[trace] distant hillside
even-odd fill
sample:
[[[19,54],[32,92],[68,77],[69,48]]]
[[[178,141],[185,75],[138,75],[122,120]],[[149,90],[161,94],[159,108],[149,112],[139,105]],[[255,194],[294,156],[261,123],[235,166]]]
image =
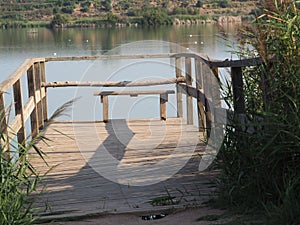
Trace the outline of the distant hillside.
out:
[[[62,23],[77,24],[113,24],[117,22],[122,23],[128,23],[135,22],[140,23],[145,13],[154,10],[160,13],[156,16],[166,15],[173,20],[174,18],[185,19],[193,18],[206,19],[215,19],[220,16],[229,15],[237,16],[238,15],[247,16],[255,13],[256,5],[256,1],[250,1],[214,0],[210,1],[206,0],[186,0],[182,1],[176,0],[171,1],[159,0],[154,1],[142,0],[105,0],[101,1],[89,0],[0,0],[0,24],[3,26],[38,26],[49,25],[53,19],[55,15],[58,15],[57,21]]]

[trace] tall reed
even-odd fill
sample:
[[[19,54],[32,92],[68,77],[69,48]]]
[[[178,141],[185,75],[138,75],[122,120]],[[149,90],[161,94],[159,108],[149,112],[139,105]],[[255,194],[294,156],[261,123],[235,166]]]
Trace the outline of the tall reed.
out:
[[[293,1],[285,1],[270,0],[262,2],[263,13],[257,17],[254,23],[243,30],[241,37],[243,48],[242,56],[257,55],[262,58],[262,65],[254,68],[248,68],[244,70],[244,82],[246,105],[246,114],[231,118],[231,122],[227,127],[223,146],[218,157],[218,164],[222,171],[219,196],[219,200],[223,200],[226,204],[237,206],[244,209],[263,209],[268,223],[273,224],[300,224],[300,116],[300,14]],[[232,94],[227,92],[227,99]]]

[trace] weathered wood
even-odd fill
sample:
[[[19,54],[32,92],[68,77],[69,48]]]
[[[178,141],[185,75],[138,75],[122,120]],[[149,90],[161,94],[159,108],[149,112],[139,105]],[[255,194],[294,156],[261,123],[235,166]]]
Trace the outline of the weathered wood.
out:
[[[87,87],[128,87],[145,86],[149,86],[162,85],[178,83],[185,82],[185,78],[184,77],[181,77],[177,78],[172,78],[156,80],[140,81],[123,81],[119,82],[109,81],[100,81],[80,82],[76,81],[56,82],[47,82],[42,84],[42,87],[73,87],[80,87],[78,86]]]
[[[210,125],[214,120],[213,115],[210,111],[210,107],[217,107],[221,106],[218,96],[220,96],[218,87],[214,87],[208,91],[208,87],[205,83],[198,86],[198,78],[201,74],[197,68],[202,62],[202,74],[201,79],[211,83],[211,74],[217,75],[219,67],[232,67],[232,76],[235,110],[236,114],[245,112],[245,106],[242,83],[241,67],[258,65],[261,64],[261,59],[257,58],[234,60],[215,60],[201,54],[187,53],[176,53],[174,54],[118,55],[84,56],[80,57],[56,57],[27,59],[6,79],[0,85],[0,107],[2,100],[4,106],[4,101],[3,93],[14,86],[15,103],[22,101],[22,93],[17,90],[23,75],[27,73],[29,99],[23,107],[16,109],[16,117],[12,119],[10,132],[15,129],[14,133],[20,129],[25,130],[25,122],[30,113],[31,128],[33,135],[37,134],[40,128],[48,117],[47,112],[47,100],[46,87],[53,87],[86,86],[122,87],[145,86],[171,84],[176,83],[177,99],[177,117],[183,117],[182,88],[187,91],[187,109],[192,102],[192,97],[196,97],[197,101],[199,128],[202,126],[209,130]],[[45,65],[45,61],[56,61],[95,60],[124,59],[143,59],[146,58],[166,58],[175,59],[176,74],[176,78],[165,79],[161,80],[140,81],[104,82],[78,82],[74,81],[60,82],[46,82]],[[187,80],[182,75],[183,57],[185,60],[185,68],[186,73],[191,75],[191,59],[195,59],[196,73],[196,91],[191,87],[192,81],[191,76],[187,75]],[[193,110],[188,110],[187,117],[187,121],[190,125],[193,121],[192,115]],[[164,108],[161,107],[160,114],[164,119]],[[187,82],[188,85],[183,86],[179,83]],[[19,132],[19,140],[24,139]],[[206,116],[203,115],[203,108],[206,112]],[[202,122],[205,118],[206,124]],[[137,95],[132,92],[132,96]],[[204,95],[200,89],[203,89]],[[3,108],[5,115],[5,106]]]
[[[44,60],[43,58],[33,58],[31,59],[26,59],[16,70],[3,81],[0,84],[0,93],[4,93],[5,92],[11,87],[12,87],[17,80],[21,79],[21,78],[33,64],[35,62],[45,61]]]
[[[108,95],[104,95],[102,96],[101,97],[101,103],[103,103],[103,122],[108,122],[108,117],[109,119],[108,112],[108,106],[109,108],[108,103]]]
[[[18,133],[16,132],[22,128],[22,121],[21,114],[17,114],[14,118],[10,123],[8,127],[9,135],[10,138],[13,137]]]
[[[108,96],[113,95],[128,95],[133,97],[137,97],[139,95],[150,95],[159,94],[160,96],[160,117],[162,120],[166,120],[166,103],[168,100],[168,94],[173,94],[176,92],[172,90],[146,90],[144,91],[110,91],[94,92],[94,96],[100,96],[100,102],[103,103],[103,122],[108,122],[109,118],[108,113],[108,105],[109,107],[108,100]]]
[[[4,135],[2,136],[4,137],[0,138],[0,144],[3,149],[3,156],[7,159],[9,160],[10,159],[9,148],[9,144],[8,129],[6,115],[6,108],[5,104],[4,93],[1,93],[0,91],[0,130],[1,128],[0,132]]]
[[[14,131],[17,132],[17,137],[18,143],[23,144],[25,143],[26,134],[25,131],[25,125],[23,107],[23,100],[22,89],[21,80],[18,80],[13,86],[14,100],[15,116],[20,115],[21,121],[20,119],[20,124],[17,126],[20,126],[20,129]]]
[[[202,89],[198,89],[190,85],[183,84],[179,84],[179,85],[183,91],[184,90],[186,93],[187,91],[192,98],[196,98],[198,100],[202,102],[202,104],[204,104],[206,100],[205,99],[205,94],[200,90]]]
[[[38,116],[38,121],[37,119],[38,124],[38,128],[41,129],[44,125],[44,121],[43,114],[44,116],[43,110],[42,99],[41,82],[42,84],[41,77],[41,73],[40,62],[38,62],[34,64],[35,75],[36,89],[37,110]]]
[[[166,120],[166,102],[168,102],[168,93],[163,93],[165,94],[160,94],[160,116],[161,120]]]
[[[195,59],[195,64],[196,82],[196,88],[198,92],[197,95],[197,109],[198,121],[198,125],[199,131],[201,131],[205,130],[205,112],[204,103],[205,99],[201,96],[205,96],[200,94],[201,91],[200,91],[203,87],[203,76],[202,78],[201,73],[202,67],[201,62],[199,59]]]
[[[23,109],[23,119],[21,118],[21,114],[17,114],[10,123],[8,127],[9,133],[11,137],[15,135],[12,134],[16,134],[18,130],[20,130],[22,127],[23,122],[21,121],[26,121],[30,116],[31,118],[33,111],[34,113],[35,107],[34,96],[31,96],[27,101],[24,106]],[[37,101],[41,100],[40,99],[40,97],[38,94],[37,96]],[[38,123],[33,123],[33,122],[31,123],[36,124]]]
[[[129,55],[110,55],[88,56],[77,56],[53,57],[49,57],[45,59],[46,63],[48,61],[70,61],[93,60],[105,60],[128,59],[133,59],[156,58],[186,58],[188,57],[198,59],[205,63],[211,67],[243,67],[260,65],[262,62],[260,58],[239,59],[235,60],[228,59],[224,60],[218,60],[210,58],[206,55],[200,53],[194,54],[196,53],[171,53],[167,54],[161,54]]]
[[[135,97],[139,95],[146,95],[163,94],[173,94],[176,92],[172,90],[141,90],[139,91],[110,91],[94,92],[94,96],[104,95],[102,96],[109,95],[126,95],[135,96]]]
[[[187,88],[186,101],[187,119],[187,124],[193,124],[193,100],[191,95],[189,93]],[[189,86],[193,85],[192,84],[192,75],[191,58],[186,58],[185,61],[185,66],[186,80],[186,84]]]
[[[164,210],[170,208],[194,206],[200,204],[209,198],[209,194],[215,189],[208,181],[213,178],[213,174],[204,172],[200,173],[194,173],[198,170],[199,162],[199,154],[203,154],[205,146],[200,144],[195,147],[195,151],[191,156],[190,161],[178,172],[164,181],[156,184],[137,187],[130,185],[121,185],[104,178],[95,171],[95,167],[90,166],[91,161],[99,162],[103,171],[111,169],[110,163],[102,159],[93,148],[91,144],[99,142],[99,146],[105,146],[113,156],[118,157],[120,166],[125,165],[129,176],[136,180],[139,171],[134,170],[135,166],[152,165],[170,157],[174,160],[162,168],[162,174],[176,166],[177,159],[187,156],[188,152],[182,151],[176,153],[176,149],[190,149],[191,137],[199,141],[202,137],[196,127],[184,124],[180,118],[166,121],[154,120],[118,120],[114,121],[117,128],[125,125],[131,130],[114,131],[108,124],[88,122],[81,123],[74,121],[53,123],[44,135],[52,140],[56,139],[46,144],[41,142],[37,145],[48,153],[47,161],[52,168],[42,180],[47,187],[38,198],[36,204],[46,211],[40,215],[43,219],[53,219],[88,215],[100,213],[148,212],[152,210]],[[156,135],[151,143],[157,143],[157,147],[149,149],[149,141],[142,141],[138,146],[132,143],[122,144],[117,136],[130,131],[135,134],[134,138],[149,138],[149,131],[162,130],[163,126],[165,131],[164,138]],[[175,198],[177,204],[165,206],[151,206],[150,201],[155,198],[169,195]],[[40,158],[32,156],[32,164],[40,171],[45,171],[49,169]],[[82,152],[77,143],[85,140],[86,153]],[[142,177],[141,179],[152,180],[157,178],[150,174]],[[189,138],[188,142],[180,143],[183,135]],[[69,136],[60,135],[55,130],[68,134]],[[96,139],[101,132],[101,140]],[[88,153],[91,152],[91,157],[86,158]],[[96,129],[95,134],[90,131]]]
[[[168,58],[172,57],[173,54],[144,54],[142,55],[136,54],[132,55],[107,55],[89,56],[73,56],[55,57],[49,57],[44,60],[49,61],[73,61],[92,60],[107,60],[126,59],[141,59],[148,58],[146,59],[153,58]]]
[[[200,53],[194,54],[196,53],[177,53],[171,56],[172,57],[176,58],[179,57],[183,57],[187,58],[188,57],[201,60],[202,62],[206,64],[210,67],[212,68],[215,67],[221,68],[228,67],[243,67],[260,65],[262,62],[262,60],[260,58],[256,57],[257,58],[240,59],[234,60],[230,59],[220,60],[210,58],[206,55],[204,55]]]
[[[201,76],[203,77],[203,89],[205,97],[205,105],[204,103],[205,109],[205,120],[206,118],[205,125],[207,137],[210,137],[211,129],[213,121],[213,116],[211,111],[211,107],[213,107],[212,98],[212,78],[213,74],[210,68],[207,64],[203,63],[202,64]]]
[[[220,108],[221,106],[221,89],[220,84],[219,71],[218,67],[211,67],[212,75],[213,73],[214,77],[212,80],[212,96],[213,100],[214,108]]]
[[[26,59],[14,72],[3,81],[0,84],[0,92],[4,93],[5,92],[17,82],[26,72],[31,66],[33,64],[34,60],[32,59]]]
[[[237,114],[241,114],[245,113],[245,100],[244,96],[243,85],[242,68],[240,67],[232,67],[231,70],[232,87],[233,91],[233,96],[234,112]]]
[[[41,92],[42,100],[41,98],[42,104],[43,110],[42,108],[43,114],[43,120],[44,122],[48,120],[48,106],[47,97],[47,93],[46,93],[47,91],[45,87],[41,87]],[[41,83],[45,83],[46,81],[46,73],[45,62],[40,62],[40,67],[41,79]]]
[[[183,113],[182,96],[182,91],[178,85],[177,83],[176,88],[177,97],[176,95],[177,102],[177,116],[178,118],[182,118],[183,117]],[[179,57],[175,59],[175,68],[176,78],[181,78],[183,76],[182,73],[182,58]]]
[[[6,111],[5,102],[4,93],[0,93],[0,123],[1,133],[6,133],[7,126],[6,115]]]
[[[30,117],[31,129],[31,134],[33,137],[37,135],[39,130],[38,124],[38,120],[37,103],[37,97],[36,93],[37,87],[36,89],[35,72],[33,64],[28,70],[27,73],[28,91],[28,95],[29,97],[33,97],[34,101],[34,108],[32,112]]]
[[[34,98],[32,95],[27,101],[24,106],[23,113],[23,117],[25,122],[30,116],[34,110],[35,108]]]

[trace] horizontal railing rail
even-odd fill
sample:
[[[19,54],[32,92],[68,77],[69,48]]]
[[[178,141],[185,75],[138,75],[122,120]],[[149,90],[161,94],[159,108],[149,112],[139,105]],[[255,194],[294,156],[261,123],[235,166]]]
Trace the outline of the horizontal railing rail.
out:
[[[52,87],[54,88],[59,87],[128,87],[149,86],[164,85],[168,84],[181,83],[185,82],[185,77],[180,77],[176,78],[172,78],[156,80],[136,81],[120,81],[116,82],[112,81],[80,81],[82,82],[76,81],[55,82],[46,82],[42,83],[42,87],[47,87],[45,88]]]

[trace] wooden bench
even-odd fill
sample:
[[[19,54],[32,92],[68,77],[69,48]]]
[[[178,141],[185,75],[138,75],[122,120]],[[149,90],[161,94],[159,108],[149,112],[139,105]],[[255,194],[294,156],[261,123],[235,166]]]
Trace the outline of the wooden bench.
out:
[[[94,96],[98,96],[102,97],[100,99],[101,103],[103,103],[103,122],[108,122],[108,96],[113,95],[128,95],[132,97],[136,97],[139,95],[152,95],[159,94],[160,96],[160,116],[161,120],[166,120],[166,102],[168,102],[168,96],[169,94],[173,94],[176,92],[173,90],[146,90],[144,91],[108,91],[96,92],[95,91]]]

